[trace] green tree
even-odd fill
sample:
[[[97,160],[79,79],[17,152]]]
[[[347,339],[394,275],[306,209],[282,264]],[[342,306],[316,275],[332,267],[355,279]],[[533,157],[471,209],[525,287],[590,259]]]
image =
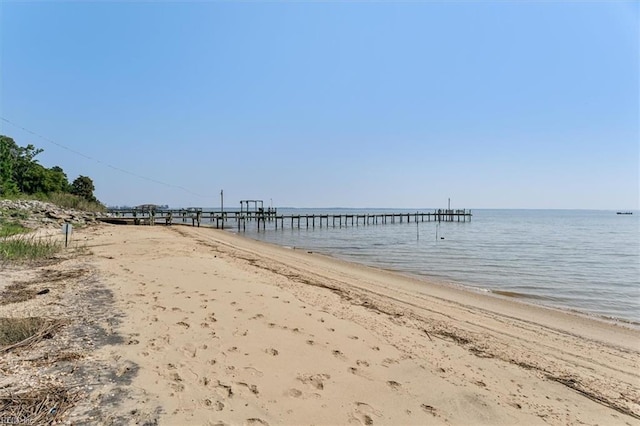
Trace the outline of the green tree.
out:
[[[29,194],[46,193],[45,183],[46,175],[46,169],[39,164],[32,162],[33,163],[18,164],[18,171],[17,182],[20,192],[24,194]]]
[[[47,195],[58,192],[75,194],[89,201],[98,202],[93,193],[95,188],[92,180],[85,176],[80,176],[70,185],[67,176],[62,168],[58,166],[47,168],[38,163],[36,158],[43,150],[30,144],[25,147],[18,146],[14,140],[8,136],[0,135],[0,196],[9,196],[21,194],[29,195],[36,194]]]
[[[44,167],[39,164],[35,158],[39,154],[43,151],[30,144],[25,147],[18,147],[14,160],[14,165],[13,169],[14,175],[14,179],[18,187],[19,191],[25,194],[32,194],[42,192],[42,181],[45,175]]]
[[[93,193],[95,189],[92,179],[86,176],[81,175],[72,182],[71,187],[71,193],[79,196],[86,199],[86,200],[96,202],[97,200]]]
[[[45,187],[47,188],[47,192],[70,192],[71,188],[66,174],[62,168],[58,166],[55,166],[47,170],[45,181]]]
[[[14,178],[14,169],[18,151],[18,146],[12,138],[0,134],[0,196],[8,196],[18,194],[18,187]]]

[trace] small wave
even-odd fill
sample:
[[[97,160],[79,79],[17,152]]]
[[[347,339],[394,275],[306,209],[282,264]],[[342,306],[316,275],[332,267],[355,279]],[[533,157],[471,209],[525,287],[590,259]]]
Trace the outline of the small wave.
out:
[[[490,289],[491,293],[507,297],[516,298],[530,299],[537,300],[546,300],[550,301],[559,299],[553,297],[536,295],[511,291],[499,290],[491,290]]]

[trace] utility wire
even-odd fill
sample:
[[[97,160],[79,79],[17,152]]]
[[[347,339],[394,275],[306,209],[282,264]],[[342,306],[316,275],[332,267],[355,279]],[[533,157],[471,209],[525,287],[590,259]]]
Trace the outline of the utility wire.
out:
[[[104,162],[96,158],[89,156],[50,139],[0,116],[0,120],[1,120],[11,125],[35,136],[45,141],[68,151],[86,159],[90,160],[112,169],[132,176],[158,184],[182,190],[193,195],[203,198],[211,198],[211,197],[202,195],[194,192],[182,186],[170,184],[159,180],[138,174]]]

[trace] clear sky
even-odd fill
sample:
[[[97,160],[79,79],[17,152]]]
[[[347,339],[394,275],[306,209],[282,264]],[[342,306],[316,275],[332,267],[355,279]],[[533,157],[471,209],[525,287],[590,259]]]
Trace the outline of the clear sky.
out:
[[[277,206],[318,207],[445,207],[449,196],[455,208],[557,208],[638,209],[639,201],[639,61],[639,2],[557,2],[305,1],[279,2],[27,2],[0,2],[0,117],[48,138],[42,139],[0,119],[0,133],[13,137],[19,145],[33,144],[46,150],[39,158],[44,166],[61,165],[71,180],[81,174],[93,178],[97,197],[108,205],[155,203],[176,206],[220,206],[220,189],[225,190],[225,206],[238,207],[240,199],[262,199]],[[149,178],[133,177],[118,168]],[[78,155],[47,140],[84,154]]]

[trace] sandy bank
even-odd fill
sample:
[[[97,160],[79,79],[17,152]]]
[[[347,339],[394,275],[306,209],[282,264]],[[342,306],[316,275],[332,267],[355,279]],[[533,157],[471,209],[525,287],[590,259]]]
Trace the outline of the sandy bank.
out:
[[[640,424],[639,332],[622,326],[437,285],[303,251],[280,248],[211,229],[183,227],[144,227],[102,226],[84,235],[101,283],[113,292],[114,312],[121,319],[113,331],[122,336],[121,343],[102,347],[95,356],[107,363],[129,364],[131,396],[114,404],[112,410],[163,424],[492,424]]]

